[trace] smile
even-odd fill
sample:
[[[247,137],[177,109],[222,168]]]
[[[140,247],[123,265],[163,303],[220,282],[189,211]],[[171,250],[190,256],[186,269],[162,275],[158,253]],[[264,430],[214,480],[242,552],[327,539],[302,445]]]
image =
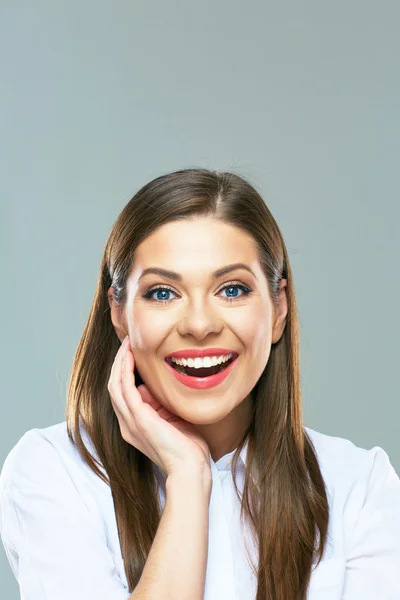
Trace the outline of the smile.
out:
[[[223,382],[232,370],[237,361],[238,354],[233,352],[222,356],[207,356],[203,358],[198,357],[185,359],[186,358],[178,359],[170,356],[165,359],[166,364],[169,369],[180,382],[189,387],[200,389],[211,388]]]
[[[229,365],[237,355],[233,353],[226,354],[228,355],[214,356],[207,356],[203,358],[198,357],[194,358],[183,358],[169,357],[167,360],[171,366],[181,373],[193,376],[198,376],[202,377],[215,374],[221,371]]]

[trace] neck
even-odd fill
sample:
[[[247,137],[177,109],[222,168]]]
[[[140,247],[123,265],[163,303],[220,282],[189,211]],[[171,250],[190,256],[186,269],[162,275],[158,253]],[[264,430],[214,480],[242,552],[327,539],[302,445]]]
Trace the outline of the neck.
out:
[[[224,456],[237,448],[251,420],[253,411],[253,405],[251,394],[244,400],[222,420],[215,423],[195,426],[208,445],[212,459],[215,463]]]

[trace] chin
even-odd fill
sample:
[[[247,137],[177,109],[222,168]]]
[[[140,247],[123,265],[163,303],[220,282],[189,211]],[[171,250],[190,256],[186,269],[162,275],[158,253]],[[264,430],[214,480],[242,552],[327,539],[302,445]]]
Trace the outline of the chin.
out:
[[[203,406],[196,409],[198,410],[191,410],[187,411],[185,410],[179,411],[179,416],[186,421],[191,423],[195,425],[210,425],[218,422],[224,419],[228,415],[230,411],[221,411],[219,406],[219,410],[215,407],[206,406],[203,399]],[[178,412],[174,413],[178,415]]]

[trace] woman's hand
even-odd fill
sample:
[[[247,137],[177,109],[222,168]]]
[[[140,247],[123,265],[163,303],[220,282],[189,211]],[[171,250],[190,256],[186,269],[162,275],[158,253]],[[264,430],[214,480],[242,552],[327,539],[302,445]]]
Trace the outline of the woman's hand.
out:
[[[108,387],[113,407],[119,422],[122,437],[127,442],[142,452],[162,470],[167,477],[175,472],[188,473],[197,469],[202,472],[210,470],[210,452],[207,444],[193,425],[170,412],[154,398],[144,384],[139,385],[136,389],[134,373],[134,358],[129,345],[128,335],[122,343],[116,355],[111,371]]]

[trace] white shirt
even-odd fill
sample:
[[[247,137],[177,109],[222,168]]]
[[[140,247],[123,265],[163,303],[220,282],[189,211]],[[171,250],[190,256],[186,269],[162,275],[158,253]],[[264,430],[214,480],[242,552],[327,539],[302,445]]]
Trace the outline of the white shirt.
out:
[[[63,422],[46,428],[28,430],[7,456],[0,477],[0,533],[9,563],[20,586],[21,598],[28,600],[125,600],[130,596],[123,566],[111,490],[82,460],[68,438],[66,424]],[[327,487],[331,516],[328,545],[322,561],[312,573],[307,599],[314,600],[400,600],[400,480],[383,449],[377,446],[369,450],[359,448],[348,440],[323,434],[305,427],[313,443]],[[239,518],[240,505],[233,486],[230,468],[231,452],[216,462],[211,459],[213,483],[209,509],[209,547],[204,600],[254,600],[256,596],[256,580],[247,559]],[[238,483],[241,492],[247,447],[243,449],[238,466]],[[85,443],[94,456],[98,457],[88,439],[84,436]],[[160,499],[165,502],[165,494],[160,486]]]

